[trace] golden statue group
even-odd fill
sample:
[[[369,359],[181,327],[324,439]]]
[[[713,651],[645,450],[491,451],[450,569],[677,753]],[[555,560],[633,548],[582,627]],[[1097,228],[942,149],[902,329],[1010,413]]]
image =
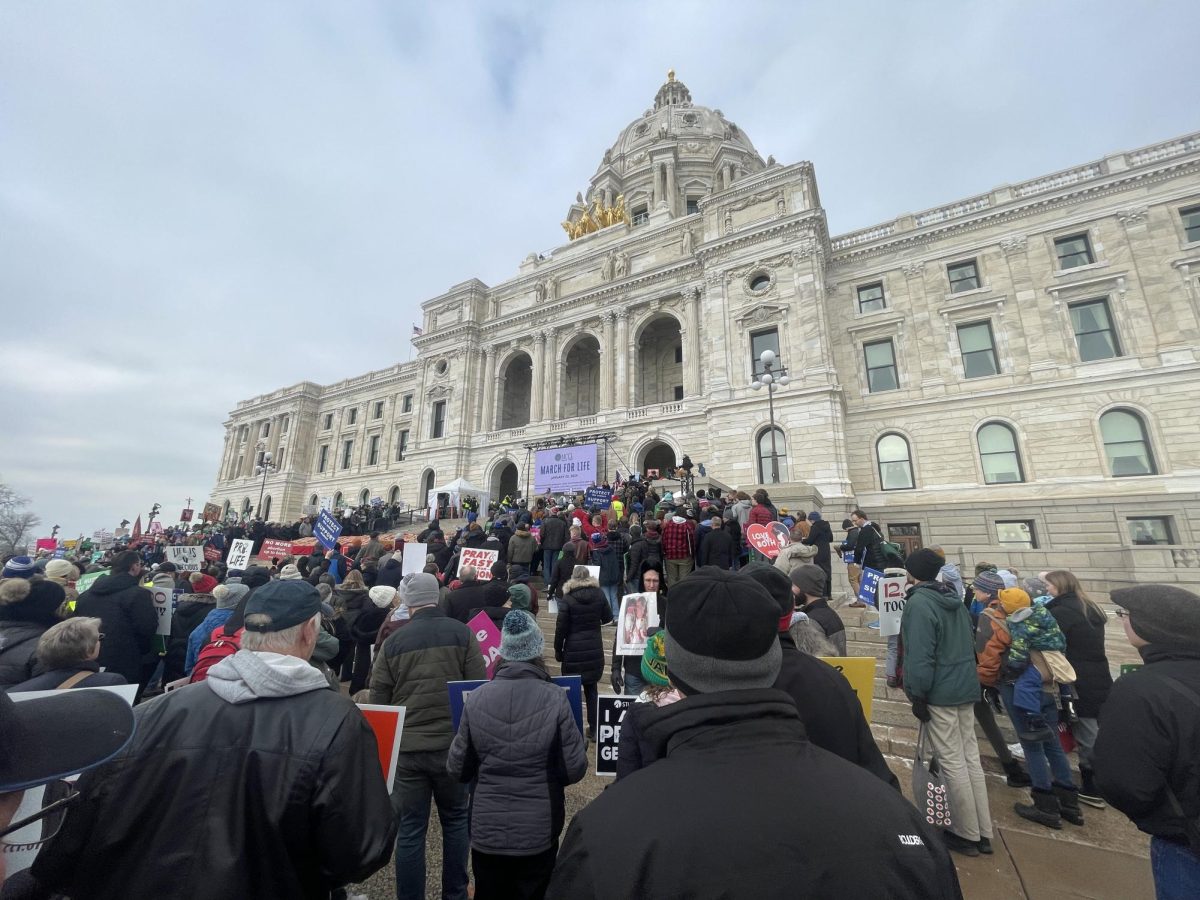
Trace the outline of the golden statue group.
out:
[[[605,207],[601,198],[596,199],[591,211],[585,206],[581,216],[575,221],[568,220],[561,223],[571,241],[583,236],[620,223],[630,224],[630,218],[626,209],[623,195],[618,195],[613,206]]]

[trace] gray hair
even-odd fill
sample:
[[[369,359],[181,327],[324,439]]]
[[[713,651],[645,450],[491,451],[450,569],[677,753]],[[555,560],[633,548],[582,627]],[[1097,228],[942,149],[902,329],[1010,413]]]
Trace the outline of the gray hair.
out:
[[[790,626],[789,632],[800,651],[812,656],[837,656],[837,650],[828,639],[819,623],[809,618],[805,618],[797,621]]]
[[[101,619],[96,617],[76,617],[59,622],[48,629],[40,638],[37,645],[36,656],[42,667],[47,671],[58,669],[76,668],[88,659],[99,643]]]
[[[477,573],[475,567],[471,565],[463,565],[458,572],[458,577],[460,581],[474,581],[477,577]]]
[[[1047,594],[1048,587],[1045,581],[1038,577],[1034,576],[1027,576],[1019,581],[1020,586],[1028,594],[1031,599]]]
[[[297,625],[278,631],[260,632],[247,630],[243,632],[240,647],[245,650],[286,654],[293,650],[300,641],[303,628],[311,622],[316,628],[320,628],[320,612],[311,618]],[[255,615],[247,616],[248,621],[253,620]]]

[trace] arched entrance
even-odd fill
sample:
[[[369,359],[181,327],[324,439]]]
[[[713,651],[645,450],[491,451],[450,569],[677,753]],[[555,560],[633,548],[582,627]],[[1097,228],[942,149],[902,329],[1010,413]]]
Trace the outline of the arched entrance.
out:
[[[243,501],[241,514],[243,518],[249,517],[252,507],[250,499],[247,496]]]
[[[500,412],[498,427],[504,429],[520,427],[529,423],[531,412],[532,384],[532,363],[528,354],[520,353],[512,358],[505,367],[501,377],[499,387],[501,391]]]
[[[264,521],[270,521],[270,516],[272,504],[272,499],[270,495],[267,495],[264,499],[260,517]]]
[[[400,495],[400,489],[398,485],[391,487],[388,497],[388,504],[394,504],[398,502]]]
[[[595,415],[599,408],[600,374],[600,344],[593,335],[583,335],[571,346],[565,357],[565,373],[561,389],[561,418]]]
[[[515,463],[509,461],[498,467],[493,477],[492,494],[493,498],[498,501],[507,496],[515,495],[519,485],[519,471]]]
[[[429,493],[436,485],[436,475],[434,469],[428,469],[424,474],[421,481],[421,488],[417,507],[427,509],[430,505],[428,497]]]
[[[231,500],[226,500],[223,505],[222,515],[222,519],[227,521],[231,508]]]
[[[652,321],[642,328],[637,344],[637,388],[636,403],[640,406],[676,401],[684,396],[682,354],[682,339],[679,322],[669,315]]]
[[[675,452],[673,448],[664,442],[654,442],[646,448],[643,454],[643,461],[639,469],[643,473],[651,469],[657,469],[663,477],[669,477],[669,473],[675,469]]]

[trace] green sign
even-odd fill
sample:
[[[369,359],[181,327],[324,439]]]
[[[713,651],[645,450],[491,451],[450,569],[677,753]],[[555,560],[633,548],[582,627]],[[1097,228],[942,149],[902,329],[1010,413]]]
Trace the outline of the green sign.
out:
[[[100,576],[109,574],[109,569],[104,569],[97,572],[82,575],[76,582],[76,589],[80,594],[89,589],[92,585]]]
[[[1138,663],[1128,663],[1120,665],[1119,674],[1124,675],[1142,669],[1144,664]]]

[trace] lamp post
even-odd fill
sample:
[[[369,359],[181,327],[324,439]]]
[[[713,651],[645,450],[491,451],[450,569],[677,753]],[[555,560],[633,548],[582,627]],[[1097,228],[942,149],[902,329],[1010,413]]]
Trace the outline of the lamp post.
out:
[[[256,452],[260,454],[260,462],[256,465],[255,474],[262,475],[258,505],[255,511],[255,517],[258,517],[261,513],[266,481],[269,475],[275,471],[277,467],[272,463],[272,454],[266,450],[266,443],[261,440],[255,446]]]
[[[750,387],[756,391],[766,387],[768,394],[771,442],[771,483],[779,483],[779,471],[776,432],[773,404],[773,394],[779,387],[786,386],[790,380],[786,368],[780,363],[776,369],[777,358],[774,351],[767,349],[760,354],[759,360],[763,371],[754,375]]]

